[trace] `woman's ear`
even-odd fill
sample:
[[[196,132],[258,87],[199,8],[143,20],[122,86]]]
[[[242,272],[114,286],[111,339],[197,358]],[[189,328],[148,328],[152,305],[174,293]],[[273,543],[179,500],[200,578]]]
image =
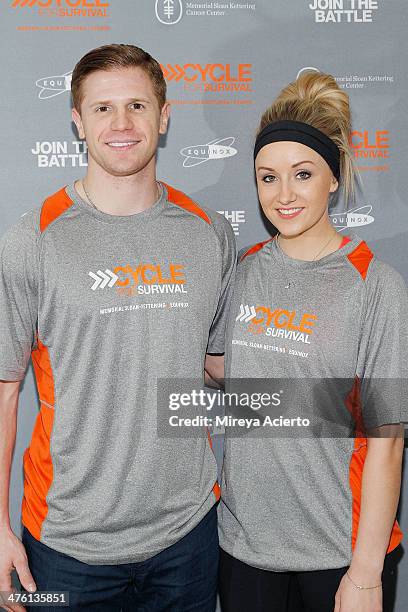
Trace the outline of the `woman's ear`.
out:
[[[339,183],[337,179],[332,174],[330,189],[330,193],[334,193],[338,189],[339,185]]]

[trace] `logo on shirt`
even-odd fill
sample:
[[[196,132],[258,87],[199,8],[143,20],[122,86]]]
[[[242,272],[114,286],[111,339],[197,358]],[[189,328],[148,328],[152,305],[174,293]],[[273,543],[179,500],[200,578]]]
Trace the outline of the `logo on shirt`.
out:
[[[240,312],[236,318],[236,321],[246,322],[246,323],[253,319],[253,318],[257,316],[257,313],[255,307],[241,304],[240,308]]]
[[[103,273],[100,269],[96,273],[90,272],[88,273],[90,277],[94,279],[94,283],[91,288],[92,292],[99,288],[100,289],[109,288],[113,287],[116,283],[118,281],[119,277],[110,270],[106,269]]]
[[[329,215],[331,221],[338,231],[342,231],[346,228],[351,228],[358,227],[370,224],[375,220],[371,214],[373,206],[369,205],[365,205],[342,213],[334,213]]]
[[[139,264],[135,267],[129,264],[116,266],[112,269],[90,271],[88,274],[93,281],[91,291],[104,290],[115,288],[117,294],[127,297],[137,295],[187,293],[184,265],[174,263],[162,264],[154,264],[144,263]]]
[[[165,25],[174,25],[178,23],[181,19],[183,15],[183,5],[182,0],[155,0],[155,10],[156,16],[159,22]]]
[[[235,141],[235,137],[228,137],[221,139],[216,139],[206,144],[189,146],[184,148],[180,151],[181,155],[185,157],[183,163],[183,167],[192,167],[212,160],[216,160],[231,157],[237,154],[237,149],[231,146]]]
[[[255,306],[241,303],[239,312],[236,318],[236,322],[241,322],[247,325],[248,332],[258,335],[263,334],[269,337],[294,340],[295,341],[310,344],[310,339],[317,319],[316,315],[309,313],[299,314],[294,310],[290,310],[279,308],[272,309],[266,306]]]

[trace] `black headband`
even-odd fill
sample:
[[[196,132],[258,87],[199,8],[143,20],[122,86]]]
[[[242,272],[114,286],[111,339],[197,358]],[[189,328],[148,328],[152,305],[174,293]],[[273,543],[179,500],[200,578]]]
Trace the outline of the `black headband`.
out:
[[[283,120],[268,124],[259,134],[256,139],[254,150],[254,161],[261,148],[268,144],[281,141],[291,141],[298,142],[307,146],[314,150],[323,157],[331,169],[336,179],[339,180],[340,176],[340,151],[336,144],[327,136],[322,132],[308,124],[297,121]]]

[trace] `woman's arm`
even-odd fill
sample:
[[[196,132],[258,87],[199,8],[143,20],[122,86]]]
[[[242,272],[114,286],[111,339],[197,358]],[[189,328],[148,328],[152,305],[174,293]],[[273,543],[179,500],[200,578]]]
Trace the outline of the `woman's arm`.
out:
[[[403,426],[397,425],[379,427],[377,435],[388,437],[369,437],[367,441],[367,453],[363,469],[361,506],[357,540],[348,573],[352,581],[345,575],[342,580],[336,596],[335,612],[382,612],[382,589],[358,590],[353,584],[364,586],[375,586],[381,583],[381,575],[392,528],[394,523],[400,494],[402,462],[404,443],[404,433]]]

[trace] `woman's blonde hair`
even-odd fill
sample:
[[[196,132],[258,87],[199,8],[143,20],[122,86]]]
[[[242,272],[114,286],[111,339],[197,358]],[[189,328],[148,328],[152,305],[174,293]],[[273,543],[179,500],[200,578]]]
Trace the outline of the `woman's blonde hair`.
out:
[[[351,117],[349,97],[337,84],[335,80],[331,75],[312,71],[302,73],[296,80],[285,87],[267,110],[263,113],[257,134],[270,123],[282,120],[290,120],[304,122],[318,129],[330,138],[338,147],[340,151],[340,170],[345,202],[355,199],[355,184],[356,172],[351,154],[349,141],[351,129]]]

